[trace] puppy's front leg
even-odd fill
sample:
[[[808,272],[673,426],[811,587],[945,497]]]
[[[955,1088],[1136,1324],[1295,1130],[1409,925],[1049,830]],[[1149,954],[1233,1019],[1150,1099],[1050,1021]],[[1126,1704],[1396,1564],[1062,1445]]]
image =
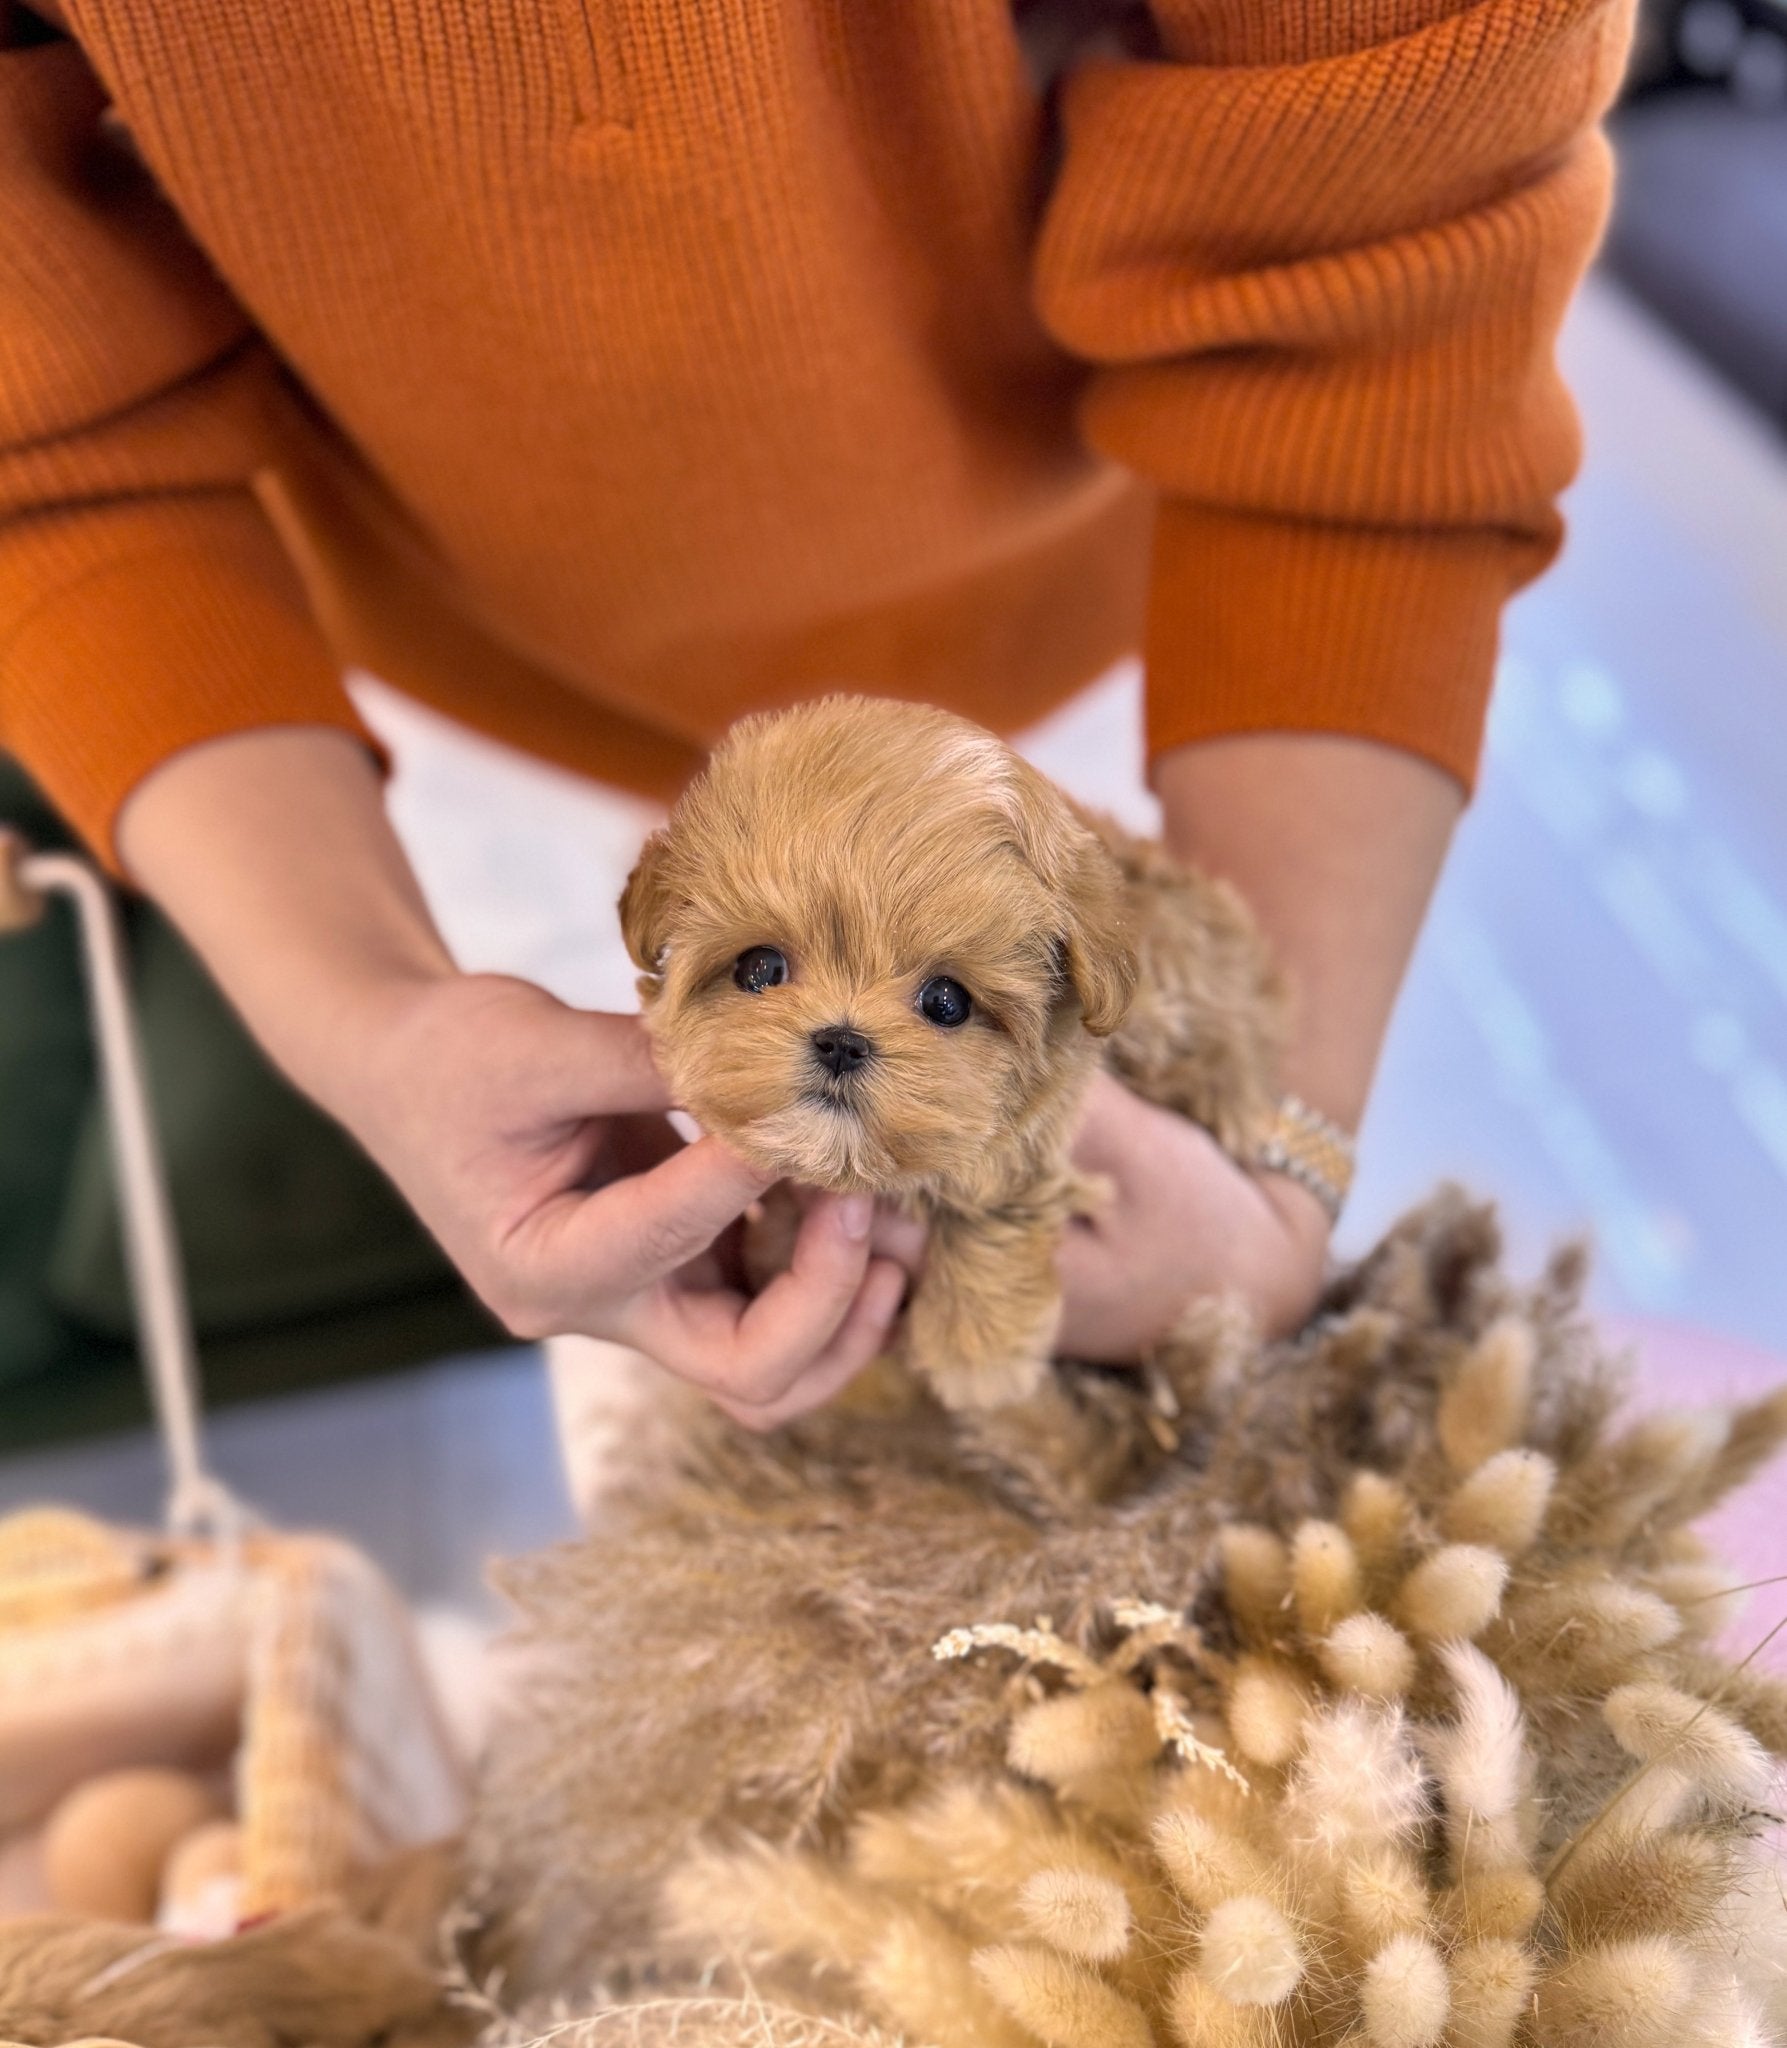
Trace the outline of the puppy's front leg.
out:
[[[1047,1370],[1062,1307],[1054,1253],[1072,1210],[1075,1183],[1060,1175],[1007,1201],[968,1213],[942,1206],[932,1209],[924,1273],[907,1311],[904,1347],[907,1362],[928,1380],[945,1405],[956,1409],[1000,1406],[1033,1393]]]

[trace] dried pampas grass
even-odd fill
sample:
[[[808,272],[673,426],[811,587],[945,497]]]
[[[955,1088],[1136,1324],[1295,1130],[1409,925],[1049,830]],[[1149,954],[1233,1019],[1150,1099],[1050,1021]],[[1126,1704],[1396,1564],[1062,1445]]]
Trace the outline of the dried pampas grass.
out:
[[[1787,1434],[1787,1403],[1617,1426],[1611,1372],[1574,1309],[1580,1263],[1565,1257],[1526,1294],[1503,1279],[1487,1215],[1446,1195],[1339,1282],[1298,1341],[1240,1354],[1226,1331],[1214,1392],[1210,1326],[1165,1354],[1151,1386],[1069,1371],[1021,1418],[956,1423],[887,1386],[762,1444],[697,1418],[643,1467],[606,1530],[510,1574],[527,1617],[527,1673],[485,1784],[471,1852],[517,1983],[560,1992],[593,1970],[748,1979],[788,2009],[945,2048],[1746,2048],[1787,2037],[1787,1904],[1772,1841],[1787,1692],[1711,1650],[1695,1607],[1726,1596],[1685,1527]]]
[[[1094,1964],[1113,1961],[1127,1952],[1131,1934],[1131,1910],[1121,1882],[1080,1869],[1056,1867],[1039,1870],[1020,1887],[1019,1902],[1029,1932],[1044,1944],[1072,1958]]]
[[[1340,1691],[1354,1691],[1368,1698],[1388,1701],[1403,1698],[1413,1686],[1419,1667],[1416,1651],[1407,1638],[1383,1616],[1370,1612],[1350,1616],[1316,1647],[1316,1655],[1328,1682]]]

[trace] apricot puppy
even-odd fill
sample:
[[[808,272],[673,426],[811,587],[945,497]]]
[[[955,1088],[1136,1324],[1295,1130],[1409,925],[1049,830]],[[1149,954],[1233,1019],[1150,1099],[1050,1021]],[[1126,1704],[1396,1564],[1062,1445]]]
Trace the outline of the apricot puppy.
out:
[[[1031,1392],[1045,1369],[1059,1318],[1056,1243],[1088,1192],[1067,1161],[1075,1111],[1104,1041],[1119,1033],[1136,990],[1139,944],[1152,969],[1140,1037],[1113,1043],[1113,1065],[1143,1091],[1203,1120],[1236,1145],[1270,1105],[1271,976],[1235,900],[1082,814],[1046,779],[985,731],[940,710],[835,696],[737,724],[646,846],[622,896],[621,917],[660,1067],[697,1121],[768,1172],[827,1189],[891,1195],[928,1220],[929,1250],[905,1317],[905,1355],[950,1406],[992,1406]]]

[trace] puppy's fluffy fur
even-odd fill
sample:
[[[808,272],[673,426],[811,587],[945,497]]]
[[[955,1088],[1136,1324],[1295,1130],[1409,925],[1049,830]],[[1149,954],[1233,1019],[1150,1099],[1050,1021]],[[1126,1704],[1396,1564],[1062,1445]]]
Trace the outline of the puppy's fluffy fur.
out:
[[[1089,818],[992,735],[940,710],[839,696],[738,724],[642,853],[620,911],[659,1061],[697,1120],[768,1171],[822,1188],[893,1195],[929,1222],[927,1265],[906,1313],[906,1356],[953,1406],[990,1406],[1032,1392],[1051,1350],[1060,1312],[1053,1257],[1062,1230],[1091,1193],[1067,1162],[1075,1111],[1105,1040],[1109,1062],[1138,1091],[1200,1121],[1240,1155],[1270,1110],[1280,1002],[1262,946],[1235,896],[1104,821]],[[942,977],[970,1000],[964,1023],[934,1022],[920,1002]],[[739,965],[770,950],[773,980],[756,990],[739,985]],[[852,1034],[846,1054],[824,1057],[830,1035]]]

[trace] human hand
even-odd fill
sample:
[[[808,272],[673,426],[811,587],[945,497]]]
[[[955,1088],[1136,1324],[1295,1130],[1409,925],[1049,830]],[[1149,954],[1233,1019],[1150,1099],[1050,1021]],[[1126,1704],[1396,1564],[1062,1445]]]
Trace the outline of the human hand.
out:
[[[1110,1198],[1097,1214],[1072,1224],[1058,1255],[1065,1307],[1057,1348],[1062,1355],[1104,1362],[1134,1361],[1165,1336],[1192,1300],[1208,1294],[1237,1298],[1252,1311],[1265,1335],[1285,1334],[1303,1322],[1319,1293],[1331,1224],[1315,1197],[1282,1175],[1252,1176],[1236,1165],[1198,1125],[1140,1099],[1102,1070],[1088,1090],[1072,1158],[1077,1169],[1110,1182]]]
[[[1056,1257],[1063,1288],[1063,1320],[1054,1347],[1058,1355],[1106,1363],[1133,1363],[1164,1337],[1192,1301],[1205,1295],[1237,1298],[1253,1313],[1264,1335],[1280,1335],[1299,1326],[1319,1295],[1330,1228],[1328,1216],[1310,1193],[1282,1176],[1252,1176],[1236,1165],[1200,1127],[1133,1094],[1106,1071],[1098,1072],[1088,1090],[1073,1150],[1075,1168],[1108,1184],[1109,1198],[1097,1213],[1072,1223]],[[920,1223],[882,1203],[872,1230],[872,1250],[915,1274],[922,1272],[926,1233]],[[809,1213],[825,1197],[800,1187],[784,1210]]]
[[[711,1137],[685,1146],[662,1115],[672,1105],[638,1017],[577,1012],[521,980],[449,974],[387,992],[354,1022],[361,1055],[331,1105],[367,1144],[482,1299],[517,1336],[531,1339],[572,1332],[622,1341],[706,1392],[741,1423],[764,1429],[826,1400],[876,1354],[897,1311],[906,1275],[870,1243],[870,1199],[823,1197],[806,1204],[790,1267],[750,1300],[735,1283],[733,1226],[770,1180]]]
[[[301,726],[240,732],[178,751],[143,780],[119,815],[118,848],[131,874],[172,913],[266,1049],[291,1079],[356,1134],[390,1175],[479,1294],[518,1335],[580,1332],[630,1345],[709,1392],[741,1420],[762,1427],[824,1400],[880,1348],[904,1284],[900,1266],[877,1255],[867,1202],[818,1201],[801,1222],[790,1270],[750,1301],[733,1282],[731,1227],[767,1181],[715,1140],[684,1146],[662,1116],[669,1103],[638,1018],[574,1012],[525,982],[457,973],[386,816],[378,776],[358,741],[342,731]]]

